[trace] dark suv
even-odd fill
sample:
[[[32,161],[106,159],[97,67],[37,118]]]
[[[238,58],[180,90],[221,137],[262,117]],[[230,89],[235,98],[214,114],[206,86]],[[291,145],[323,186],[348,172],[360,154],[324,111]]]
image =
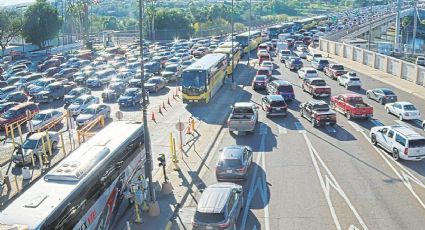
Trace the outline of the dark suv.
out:
[[[266,89],[268,94],[271,95],[281,95],[286,101],[295,99],[295,96],[292,84],[290,82],[282,80],[275,80],[267,84],[267,86]]]
[[[263,110],[266,112],[266,116],[279,115],[286,116],[287,114],[287,105],[284,99],[281,95],[268,95],[264,97],[263,96],[261,105]]]

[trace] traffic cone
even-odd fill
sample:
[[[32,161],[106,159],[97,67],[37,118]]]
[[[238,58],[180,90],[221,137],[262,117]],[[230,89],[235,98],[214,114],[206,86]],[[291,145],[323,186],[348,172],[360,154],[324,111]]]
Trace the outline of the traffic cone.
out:
[[[161,115],[162,113],[161,104],[160,106],[159,104],[159,111],[158,111]]]
[[[167,101],[168,105],[172,106],[171,105],[170,100],[168,96]]]
[[[162,105],[163,109],[166,109],[164,100],[163,102],[163,107]]]
[[[187,128],[186,134],[191,135],[191,128],[189,125]]]
[[[152,111],[151,120],[156,121],[154,112],[153,113]]]

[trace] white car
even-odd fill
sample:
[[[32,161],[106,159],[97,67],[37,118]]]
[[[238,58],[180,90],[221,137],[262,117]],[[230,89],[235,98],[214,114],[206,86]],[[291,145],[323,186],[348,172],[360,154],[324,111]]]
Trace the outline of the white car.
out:
[[[265,54],[269,55],[269,52],[268,51],[263,49],[264,50],[258,50],[257,54],[257,58],[258,57],[263,54]]]
[[[72,116],[76,116],[80,114],[80,112],[89,106],[93,104],[95,104],[99,103],[99,99],[91,95],[82,95],[74,100],[69,106],[67,109],[70,110]]]
[[[76,122],[78,127],[81,127],[87,124],[95,119],[100,116],[104,116],[105,119],[109,119],[110,117],[111,110],[110,106],[103,104],[93,104],[81,111],[81,112],[76,118]]]
[[[48,110],[41,111],[32,118],[32,124],[35,131],[36,129],[36,131],[43,128],[45,126],[61,118],[63,114],[62,112],[56,110],[50,109]]]
[[[315,78],[319,77],[317,72],[318,71],[313,68],[309,67],[304,67],[302,68],[297,71],[298,75],[298,76],[300,79]]]
[[[261,65],[261,67],[268,68],[270,71],[271,73],[273,70],[273,68],[274,66],[272,61],[263,61]]]
[[[422,123],[422,127],[425,132],[425,119]]]
[[[425,138],[417,133],[411,129],[407,127],[399,125],[394,125],[390,126],[376,126],[372,128],[369,135],[371,140],[372,144],[381,146],[384,149],[391,153],[394,159],[397,160],[401,159],[408,160],[422,160],[425,156]]]
[[[408,102],[396,102],[394,103],[388,103],[385,105],[385,109],[388,114],[394,114],[394,115],[399,117],[400,120],[413,120],[420,119],[421,115],[420,113],[412,103]]]
[[[337,78],[337,81],[339,85],[343,86],[348,89],[348,88],[353,87],[358,88],[360,89],[362,84],[360,79],[355,72],[349,72],[349,73],[342,75]]]

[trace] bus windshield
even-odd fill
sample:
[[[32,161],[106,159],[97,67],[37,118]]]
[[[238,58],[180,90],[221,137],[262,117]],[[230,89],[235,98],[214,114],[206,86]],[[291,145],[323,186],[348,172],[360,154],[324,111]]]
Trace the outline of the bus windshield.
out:
[[[236,41],[238,42],[243,46],[247,46],[248,44],[248,37],[246,36],[236,36]]]
[[[206,74],[204,70],[194,70],[192,71],[185,71],[183,74],[182,80],[182,84],[183,88],[192,88],[205,89],[206,83]]]

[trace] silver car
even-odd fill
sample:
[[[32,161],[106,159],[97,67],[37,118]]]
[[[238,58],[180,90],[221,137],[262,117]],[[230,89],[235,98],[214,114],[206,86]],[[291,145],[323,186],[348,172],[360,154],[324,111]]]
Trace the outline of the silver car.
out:
[[[218,181],[227,180],[243,180],[247,179],[249,169],[252,163],[252,158],[253,153],[252,149],[248,146],[242,146],[236,145],[238,146],[233,146],[225,147],[222,151],[219,159],[216,166],[216,177]]]
[[[47,110],[41,111],[32,118],[32,123],[34,130],[38,130],[41,129],[47,125],[51,124],[52,122],[56,121],[62,117],[63,113],[59,111],[51,109]]]
[[[78,127],[81,127],[101,116],[104,116],[105,119],[110,119],[111,107],[104,104],[92,104],[86,108],[77,116],[76,121]]]
[[[13,153],[12,160],[15,164],[24,165],[28,164],[32,162],[31,155],[32,153],[35,161],[37,161],[39,153],[43,154],[44,150],[48,153],[48,149],[46,132],[41,132],[39,133],[35,133],[28,137],[24,142],[20,148],[19,148]],[[56,149],[59,142],[59,134],[56,132],[48,132],[50,142],[52,151]],[[43,151],[43,140],[44,142],[44,149]]]

